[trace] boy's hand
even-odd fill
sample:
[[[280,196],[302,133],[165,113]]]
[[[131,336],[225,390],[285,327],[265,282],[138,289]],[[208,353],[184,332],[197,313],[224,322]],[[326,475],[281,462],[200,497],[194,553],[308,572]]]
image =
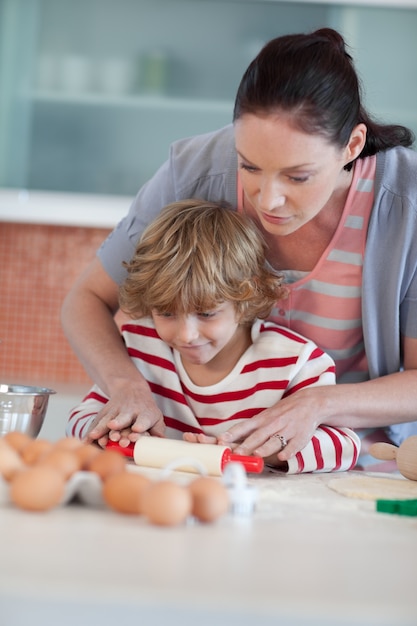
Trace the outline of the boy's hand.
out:
[[[183,434],[183,440],[192,443],[215,444],[217,444],[218,441],[216,437],[203,434],[199,433],[191,433],[187,432]]]
[[[129,385],[121,388],[111,396],[109,400],[93,421],[86,437],[88,443],[96,442],[104,448],[110,436],[113,441],[119,440],[122,446],[121,439],[125,445],[132,441],[136,441],[139,436],[146,432],[155,436],[163,437],[165,432],[165,425],[162,414],[156,405],[148,388]]]

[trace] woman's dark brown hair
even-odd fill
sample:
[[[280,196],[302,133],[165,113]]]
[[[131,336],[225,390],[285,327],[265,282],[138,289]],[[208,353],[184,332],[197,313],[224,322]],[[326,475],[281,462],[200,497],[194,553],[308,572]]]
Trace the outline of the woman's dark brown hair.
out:
[[[285,35],[272,40],[264,46],[245,72],[238,89],[234,109],[234,121],[246,114],[269,114],[281,110],[291,113],[295,125],[303,132],[322,135],[339,147],[347,146],[353,127],[363,122],[367,128],[366,142],[359,158],[373,155],[380,151],[400,145],[410,147],[415,139],[411,130],[401,125],[379,123],[371,118],[362,105],[360,82],[351,57],[347,51],[345,41],[337,31],[324,27],[310,34]],[[349,163],[345,169],[351,169],[353,163]]]

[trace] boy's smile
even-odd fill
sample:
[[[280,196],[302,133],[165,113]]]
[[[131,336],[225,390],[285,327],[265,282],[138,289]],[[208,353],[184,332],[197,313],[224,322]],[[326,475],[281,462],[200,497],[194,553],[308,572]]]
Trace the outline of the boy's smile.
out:
[[[250,343],[250,328],[240,325],[237,319],[234,303],[225,302],[210,311],[201,313],[187,313],[176,314],[152,312],[152,316],[156,330],[161,339],[180,354],[182,363],[189,376],[194,380],[193,372],[201,366],[204,371],[213,371],[221,374],[219,379],[231,370]]]

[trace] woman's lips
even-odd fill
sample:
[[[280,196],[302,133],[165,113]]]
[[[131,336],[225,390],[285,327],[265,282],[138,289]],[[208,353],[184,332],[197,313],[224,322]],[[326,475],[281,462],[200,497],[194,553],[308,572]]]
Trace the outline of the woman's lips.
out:
[[[273,214],[267,213],[262,213],[262,219],[272,224],[280,224],[278,225],[286,224],[292,219],[291,216],[278,216]]]

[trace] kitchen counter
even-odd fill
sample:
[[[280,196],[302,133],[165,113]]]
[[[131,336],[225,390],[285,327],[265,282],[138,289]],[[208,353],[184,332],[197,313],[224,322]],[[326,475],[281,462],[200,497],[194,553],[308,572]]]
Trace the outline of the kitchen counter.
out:
[[[7,222],[31,224],[42,224],[62,226],[74,226],[96,228],[107,228],[112,229],[127,213],[132,201],[131,197],[125,196],[55,192],[19,189],[0,188],[0,222]]]
[[[259,497],[254,515],[235,517],[230,514],[210,525],[193,522],[172,529],[152,526],[140,517],[125,516],[103,508],[91,508],[74,502],[45,513],[27,513],[3,503],[0,514],[1,543],[0,554],[0,622],[2,626],[69,626],[129,624],[178,625],[260,626],[264,624],[295,626],[414,626],[417,622],[416,566],[417,544],[417,518],[377,513],[374,501],[348,498],[328,489],[327,482],[347,474],[286,475],[265,473],[248,480],[258,488]],[[194,476],[176,472],[177,479],[188,480]],[[154,478],[160,476],[160,470],[148,470]]]

